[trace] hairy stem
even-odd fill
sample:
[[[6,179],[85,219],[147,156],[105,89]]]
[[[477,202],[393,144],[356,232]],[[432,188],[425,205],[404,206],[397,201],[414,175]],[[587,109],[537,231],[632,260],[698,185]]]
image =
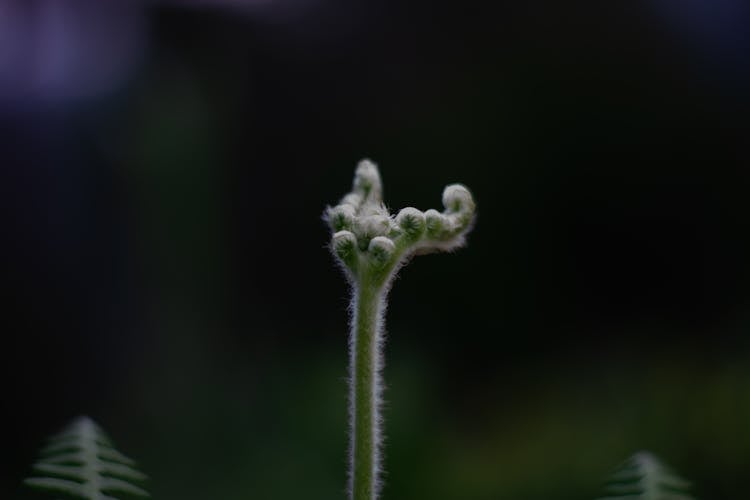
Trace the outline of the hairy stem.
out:
[[[376,500],[378,493],[380,465],[380,404],[382,385],[380,372],[382,364],[382,323],[385,291],[383,287],[364,280],[354,291],[352,326],[350,340],[350,432],[350,483],[349,488],[351,500]]]

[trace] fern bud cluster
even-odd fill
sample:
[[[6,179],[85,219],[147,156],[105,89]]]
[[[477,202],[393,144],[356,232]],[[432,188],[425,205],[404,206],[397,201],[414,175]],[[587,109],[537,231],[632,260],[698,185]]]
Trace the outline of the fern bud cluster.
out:
[[[348,272],[351,280],[364,272],[382,275],[383,280],[407,258],[413,254],[452,250],[463,245],[466,232],[470,230],[475,214],[475,202],[469,190],[461,184],[451,184],[444,189],[442,199],[444,211],[430,209],[424,212],[412,207],[403,208],[393,217],[382,201],[382,184],[377,165],[366,159],[359,162],[355,172],[352,191],[344,196],[337,205],[327,209],[325,216],[333,234],[331,244],[332,251]]]

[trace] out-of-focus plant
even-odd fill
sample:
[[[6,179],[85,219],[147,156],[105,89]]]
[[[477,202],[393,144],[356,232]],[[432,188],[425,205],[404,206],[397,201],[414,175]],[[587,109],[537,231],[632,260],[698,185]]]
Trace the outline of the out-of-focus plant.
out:
[[[350,359],[350,442],[349,496],[353,500],[373,500],[378,497],[380,488],[382,435],[381,394],[383,389],[381,370],[383,366],[384,318],[386,299],[391,283],[398,270],[415,254],[453,250],[464,244],[466,234],[471,228],[475,213],[475,203],[468,189],[458,183],[445,187],[442,200],[445,209],[442,213],[432,209],[423,212],[413,207],[404,208],[394,218],[383,204],[381,179],[376,165],[367,159],[357,165],[352,191],[342,198],[337,206],[327,209],[325,217],[332,231],[331,250],[343,268],[352,290],[351,313],[351,328],[349,340]]]
[[[101,428],[88,417],[79,417],[60,433],[50,439],[50,443],[42,450],[40,460],[32,467],[37,475],[25,480],[26,484],[34,488],[69,497],[88,500],[114,500],[122,494],[138,497],[149,497],[148,493],[137,484],[145,480],[146,476],[135,468],[135,462],[115,449],[111,441]]]
[[[605,492],[607,496],[598,500],[694,500],[688,493],[690,483],[680,477],[651,453],[643,451],[635,454],[620,466],[616,470],[608,479],[605,485]]]

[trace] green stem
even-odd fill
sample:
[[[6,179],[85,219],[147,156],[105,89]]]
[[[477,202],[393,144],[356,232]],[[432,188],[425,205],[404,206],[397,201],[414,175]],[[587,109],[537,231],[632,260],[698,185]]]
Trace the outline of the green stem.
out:
[[[380,404],[382,387],[380,370],[382,365],[382,323],[384,304],[384,287],[364,278],[354,290],[352,328],[350,342],[350,421],[351,425],[350,448],[350,500],[375,500],[378,495],[380,464]]]

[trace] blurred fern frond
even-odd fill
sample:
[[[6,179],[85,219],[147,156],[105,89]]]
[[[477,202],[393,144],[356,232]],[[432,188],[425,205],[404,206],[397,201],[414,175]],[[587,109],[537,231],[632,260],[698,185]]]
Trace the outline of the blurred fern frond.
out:
[[[92,500],[116,500],[120,495],[143,497],[149,496],[145,490],[135,484],[143,481],[147,477],[135,468],[135,462],[116,450],[109,439],[99,426],[88,417],[79,417],[60,433],[50,439],[50,443],[42,450],[40,459],[33,467],[36,476],[25,479],[24,483],[34,488],[81,499]]]
[[[605,492],[607,496],[598,500],[695,500],[688,492],[690,483],[679,476],[652,454],[648,452],[638,452],[615,470],[605,483]]]

